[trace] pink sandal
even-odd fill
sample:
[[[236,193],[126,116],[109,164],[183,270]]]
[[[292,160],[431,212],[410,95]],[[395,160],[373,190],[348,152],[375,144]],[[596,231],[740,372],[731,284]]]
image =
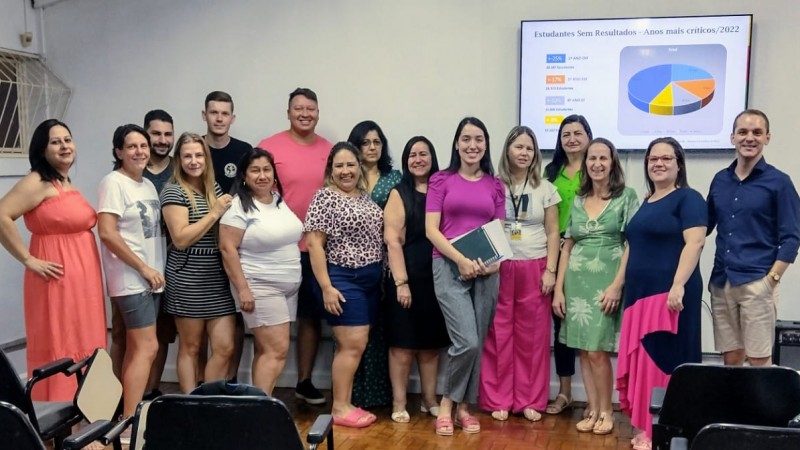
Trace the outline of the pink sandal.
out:
[[[480,432],[480,424],[479,420],[475,417],[469,414],[465,414],[455,420],[455,425],[461,428],[464,432],[472,434]]]
[[[437,435],[444,436],[452,436],[454,433],[453,421],[451,417],[444,417],[440,418],[437,418],[435,424],[435,431]]]
[[[338,425],[353,428],[364,428],[370,426],[377,420],[376,416],[360,408],[353,408],[345,417],[333,416],[334,425]]]

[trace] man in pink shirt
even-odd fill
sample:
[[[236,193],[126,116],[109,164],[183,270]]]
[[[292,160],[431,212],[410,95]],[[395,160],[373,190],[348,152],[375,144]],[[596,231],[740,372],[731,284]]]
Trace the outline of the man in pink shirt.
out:
[[[290,128],[261,141],[257,146],[270,152],[274,157],[276,169],[283,187],[284,201],[301,221],[305,221],[307,210],[316,191],[322,187],[326,161],[333,144],[315,133],[319,115],[317,96],[312,90],[305,88],[296,88],[289,96],[287,115],[290,122]],[[297,346],[298,381],[296,389],[296,396],[310,404],[325,404],[325,398],[313,385],[311,377],[319,343],[322,317],[324,310],[315,300],[312,289],[315,282],[305,241],[300,241],[302,273],[302,281],[299,293],[297,316],[298,325]]]

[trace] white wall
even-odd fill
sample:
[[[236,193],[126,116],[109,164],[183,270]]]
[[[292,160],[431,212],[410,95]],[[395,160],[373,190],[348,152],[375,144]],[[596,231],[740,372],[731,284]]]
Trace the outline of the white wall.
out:
[[[461,0],[408,0],[404,2],[355,0],[242,1],[178,0],[170,1],[68,0],[44,10],[44,34],[49,65],[74,91],[67,117],[80,151],[73,180],[92,202],[96,202],[96,185],[110,167],[111,134],[116,126],[128,122],[140,123],[146,110],[163,107],[176,117],[176,131],[205,130],[200,117],[204,95],[215,89],[229,91],[235,99],[237,119],[231,134],[253,143],[288,126],[285,114],[288,92],[299,86],[312,87],[320,97],[321,120],[318,131],[333,141],[344,139],[357,121],[373,118],[383,126],[396,158],[406,140],[414,134],[426,134],[437,147],[441,165],[445,164],[456,123],[466,115],[476,115],[486,122],[492,136],[495,158],[505,134],[517,121],[519,28],[520,20],[749,13],[754,13],[750,106],[765,110],[771,116],[773,139],[766,152],[768,160],[793,176],[799,172],[800,158],[791,150],[800,94],[794,83],[800,67],[795,46],[800,40],[800,13],[793,0],[712,2],[635,0],[603,1],[567,0],[556,2]],[[732,156],[690,156],[689,171],[691,184],[705,195],[714,172],[727,165]],[[800,279],[791,268],[783,285],[782,317],[800,318],[800,306],[790,296],[800,285]],[[625,159],[630,184],[643,192],[641,156]],[[2,301],[0,324],[21,322],[21,311]],[[705,277],[710,271],[714,246],[710,238],[701,263]],[[19,282],[12,278],[3,284],[18,304],[21,296]],[[18,265],[2,254],[0,274],[19,271]],[[711,350],[710,333],[705,333],[704,350]],[[8,189],[8,181],[0,179],[0,189]],[[1,5],[22,1],[0,0]]]
[[[31,2],[27,0],[0,0],[0,48],[20,52],[36,54],[41,52],[41,42],[39,22],[40,18],[39,13],[31,8]],[[0,251],[0,292],[4,293],[0,299],[0,344],[24,337],[24,325],[22,311],[22,283],[23,267],[5,251]],[[19,174],[27,173],[29,166],[27,159],[19,158],[12,159],[0,159],[0,174],[10,173]],[[19,178],[15,176],[6,176],[0,175],[0,193],[5,194]],[[26,48],[22,47],[19,35],[27,31],[34,33],[34,40],[31,46]],[[27,243],[29,234],[20,220],[18,226],[23,237]]]

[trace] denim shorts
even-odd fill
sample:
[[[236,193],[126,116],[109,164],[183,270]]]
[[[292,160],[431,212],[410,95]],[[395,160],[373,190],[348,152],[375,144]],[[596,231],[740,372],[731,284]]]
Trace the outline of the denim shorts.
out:
[[[377,318],[383,273],[383,263],[374,263],[363,267],[355,269],[328,264],[328,274],[332,284],[342,295],[347,302],[341,303],[342,313],[338,316],[325,312],[325,317],[330,326],[361,326],[374,324]],[[316,290],[318,304],[324,309],[321,289],[317,285]]]

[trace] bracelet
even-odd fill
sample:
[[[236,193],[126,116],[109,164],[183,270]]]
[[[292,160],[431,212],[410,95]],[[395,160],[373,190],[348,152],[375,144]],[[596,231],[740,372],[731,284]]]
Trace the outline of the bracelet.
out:
[[[408,280],[395,280],[395,286],[398,287],[409,284],[408,283]]]
[[[556,274],[556,269],[554,268],[546,267],[546,271],[553,274]]]

